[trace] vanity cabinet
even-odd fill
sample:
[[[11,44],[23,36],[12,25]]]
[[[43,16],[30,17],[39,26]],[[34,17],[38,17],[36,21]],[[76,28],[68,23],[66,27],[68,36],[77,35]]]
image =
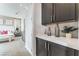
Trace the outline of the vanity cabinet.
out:
[[[36,38],[36,55],[39,56],[78,56],[78,50],[77,50],[67,47],[61,45],[51,42],[38,38]]]
[[[66,47],[60,45],[55,43],[49,42],[50,46],[50,56],[65,56],[65,53]]]
[[[42,3],[42,24],[45,25],[53,23],[52,22],[52,18],[54,17],[52,17],[54,14],[53,10],[54,11],[53,7],[54,8],[53,4],[49,3]]]
[[[79,51],[68,47],[66,47],[66,56],[78,56],[78,53]]]
[[[65,47],[54,43],[52,42],[47,41],[39,38],[36,38],[36,55],[39,56],[65,56]]]
[[[45,25],[53,23],[62,22],[74,20],[76,20],[77,16],[76,12],[77,12],[76,8],[77,10],[77,4],[73,3],[42,3],[42,25]]]
[[[36,55],[39,56],[47,56],[47,41],[43,40],[39,38],[36,38]]]
[[[65,3],[59,4],[61,3],[56,3],[55,6],[55,22],[59,22],[68,21],[75,20],[76,18],[76,4],[74,3]]]

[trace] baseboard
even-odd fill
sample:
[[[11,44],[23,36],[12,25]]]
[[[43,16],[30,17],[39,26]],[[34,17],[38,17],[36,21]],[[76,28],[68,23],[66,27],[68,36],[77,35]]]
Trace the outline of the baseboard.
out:
[[[32,51],[29,51],[31,50],[25,47],[31,55],[32,56],[33,56]]]

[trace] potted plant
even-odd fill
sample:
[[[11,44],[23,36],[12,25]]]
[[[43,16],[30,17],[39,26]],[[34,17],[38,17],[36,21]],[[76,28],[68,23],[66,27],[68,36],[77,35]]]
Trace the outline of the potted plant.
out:
[[[66,37],[69,38],[71,38],[72,37],[71,32],[76,31],[74,30],[78,30],[78,28],[75,28],[71,26],[71,27],[64,26],[64,30],[61,31],[64,33],[66,33]]]

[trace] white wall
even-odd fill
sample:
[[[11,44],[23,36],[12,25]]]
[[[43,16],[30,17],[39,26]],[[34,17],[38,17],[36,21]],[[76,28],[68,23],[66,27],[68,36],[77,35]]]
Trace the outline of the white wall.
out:
[[[42,14],[41,11],[41,4],[40,3],[36,3],[34,6],[34,13],[35,11],[34,16],[34,23],[35,29],[35,33],[43,33],[45,28],[46,27],[41,24],[41,17],[42,19],[41,14]]]
[[[33,44],[32,40],[33,42],[33,4],[30,4],[28,8],[30,9],[27,11],[28,13],[27,17],[25,19],[25,46],[32,55],[33,53],[32,54],[33,50],[32,46],[33,48],[32,42]]]

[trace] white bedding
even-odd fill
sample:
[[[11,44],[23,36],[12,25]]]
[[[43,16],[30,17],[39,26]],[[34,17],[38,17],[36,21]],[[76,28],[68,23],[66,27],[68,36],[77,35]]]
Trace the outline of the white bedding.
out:
[[[7,35],[0,35],[0,41],[2,41],[11,40],[13,36],[14,38],[14,35],[13,34],[9,34]]]

